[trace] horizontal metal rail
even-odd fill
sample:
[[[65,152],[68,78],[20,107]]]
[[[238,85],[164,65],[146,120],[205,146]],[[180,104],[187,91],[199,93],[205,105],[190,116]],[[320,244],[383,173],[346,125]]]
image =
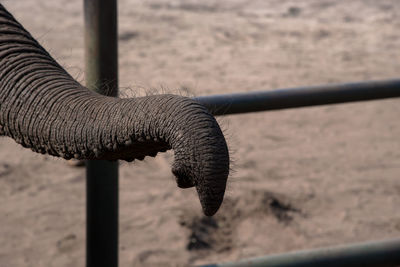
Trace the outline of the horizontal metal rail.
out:
[[[293,88],[264,91],[259,91],[244,93],[226,94],[196,97],[194,99],[208,108],[213,115],[225,115],[252,112],[304,107],[311,106],[351,102],[400,97],[400,80],[385,80],[383,81],[373,81],[352,83]]]
[[[286,267],[300,267],[309,266],[307,267],[318,266],[330,267],[337,266],[343,267],[350,266],[400,266],[400,239],[395,239],[376,242],[371,242],[335,247],[301,251],[255,258],[242,260],[234,263],[228,263],[205,265],[200,267]]]

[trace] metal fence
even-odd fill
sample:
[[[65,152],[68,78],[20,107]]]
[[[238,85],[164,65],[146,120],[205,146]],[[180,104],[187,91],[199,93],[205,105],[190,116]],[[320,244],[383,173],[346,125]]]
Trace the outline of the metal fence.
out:
[[[365,267],[380,266],[399,266],[400,262],[400,239],[388,240],[371,242],[349,245],[326,248],[293,252],[282,254],[241,260],[237,262],[233,262],[220,264],[211,264],[200,267],[315,267],[346,267],[361,266]]]
[[[194,98],[204,105],[215,115],[223,115],[321,105],[389,98],[400,97],[400,80],[390,80],[310,87],[297,88],[199,97]],[[87,165],[87,252],[86,267],[118,267],[118,167],[116,163],[104,161],[90,161]],[[118,82],[117,55],[117,0],[84,0],[87,86],[101,93],[107,92],[113,96],[117,95]],[[393,266],[400,265],[400,239],[331,248],[297,252],[244,260],[235,263],[213,264],[207,267],[270,266],[286,267],[291,266]],[[103,87],[106,83],[108,88]]]

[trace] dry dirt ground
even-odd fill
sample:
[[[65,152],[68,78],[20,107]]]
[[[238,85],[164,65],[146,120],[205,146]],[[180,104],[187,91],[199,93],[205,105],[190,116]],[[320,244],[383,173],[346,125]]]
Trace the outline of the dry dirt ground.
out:
[[[120,162],[120,266],[182,266],[234,260],[246,257],[355,242],[400,237],[400,103],[398,99],[220,117],[233,157],[234,171],[230,178],[225,201],[219,213],[211,219],[202,217],[198,200],[193,189],[182,190],[177,188],[170,170],[173,154],[169,153],[137,163]],[[144,94],[148,89],[196,95],[237,92],[354,81],[395,78],[400,76],[400,2],[396,0],[268,0],[202,0],[119,0],[120,58],[120,83],[122,95]],[[85,186],[84,169],[69,167],[64,160],[40,155],[24,149],[7,138],[1,138],[0,144],[0,266],[84,266],[85,248]],[[80,81],[84,81],[82,1],[0,0],[17,18],[70,73]]]

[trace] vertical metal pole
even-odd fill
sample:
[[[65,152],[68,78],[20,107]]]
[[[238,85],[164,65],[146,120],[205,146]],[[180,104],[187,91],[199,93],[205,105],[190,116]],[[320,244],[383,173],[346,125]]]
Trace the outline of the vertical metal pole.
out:
[[[87,208],[86,243],[86,267],[118,267],[118,162],[94,160],[95,161],[88,161],[86,166],[87,186]],[[117,47],[118,43],[117,34],[117,0],[84,0],[85,32],[85,41],[86,49],[85,53],[86,71],[86,81],[87,87],[100,93],[111,96],[117,96],[118,92],[118,52]]]

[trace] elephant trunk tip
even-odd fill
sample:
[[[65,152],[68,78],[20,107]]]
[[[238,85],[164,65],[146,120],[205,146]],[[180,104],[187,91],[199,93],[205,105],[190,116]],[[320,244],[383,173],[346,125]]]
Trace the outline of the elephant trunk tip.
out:
[[[195,172],[193,167],[189,167],[183,164],[180,164],[175,161],[172,168],[172,172],[176,178],[177,185],[181,188],[186,188],[195,187],[197,191],[204,215],[209,216],[213,216],[219,209],[223,201],[229,172],[229,160],[227,160],[228,163],[220,165],[218,169],[210,169],[203,171]]]
[[[221,181],[219,181],[219,185],[215,186],[210,189],[201,185],[196,185],[196,189],[198,193],[200,201],[204,215],[209,216],[213,216],[219,209],[222,204],[224,196],[226,184],[226,179],[225,182]]]
[[[178,187],[183,188],[195,187],[197,191],[203,211],[206,216],[213,216],[218,210],[222,203],[225,192],[230,167],[230,160],[228,147],[226,141],[217,121],[203,106],[189,99],[188,107],[191,107],[191,113],[185,118],[181,120],[185,122],[180,130],[176,131],[171,146],[174,150],[175,160],[172,167],[172,172],[175,176]],[[185,108],[180,109],[185,111]]]

